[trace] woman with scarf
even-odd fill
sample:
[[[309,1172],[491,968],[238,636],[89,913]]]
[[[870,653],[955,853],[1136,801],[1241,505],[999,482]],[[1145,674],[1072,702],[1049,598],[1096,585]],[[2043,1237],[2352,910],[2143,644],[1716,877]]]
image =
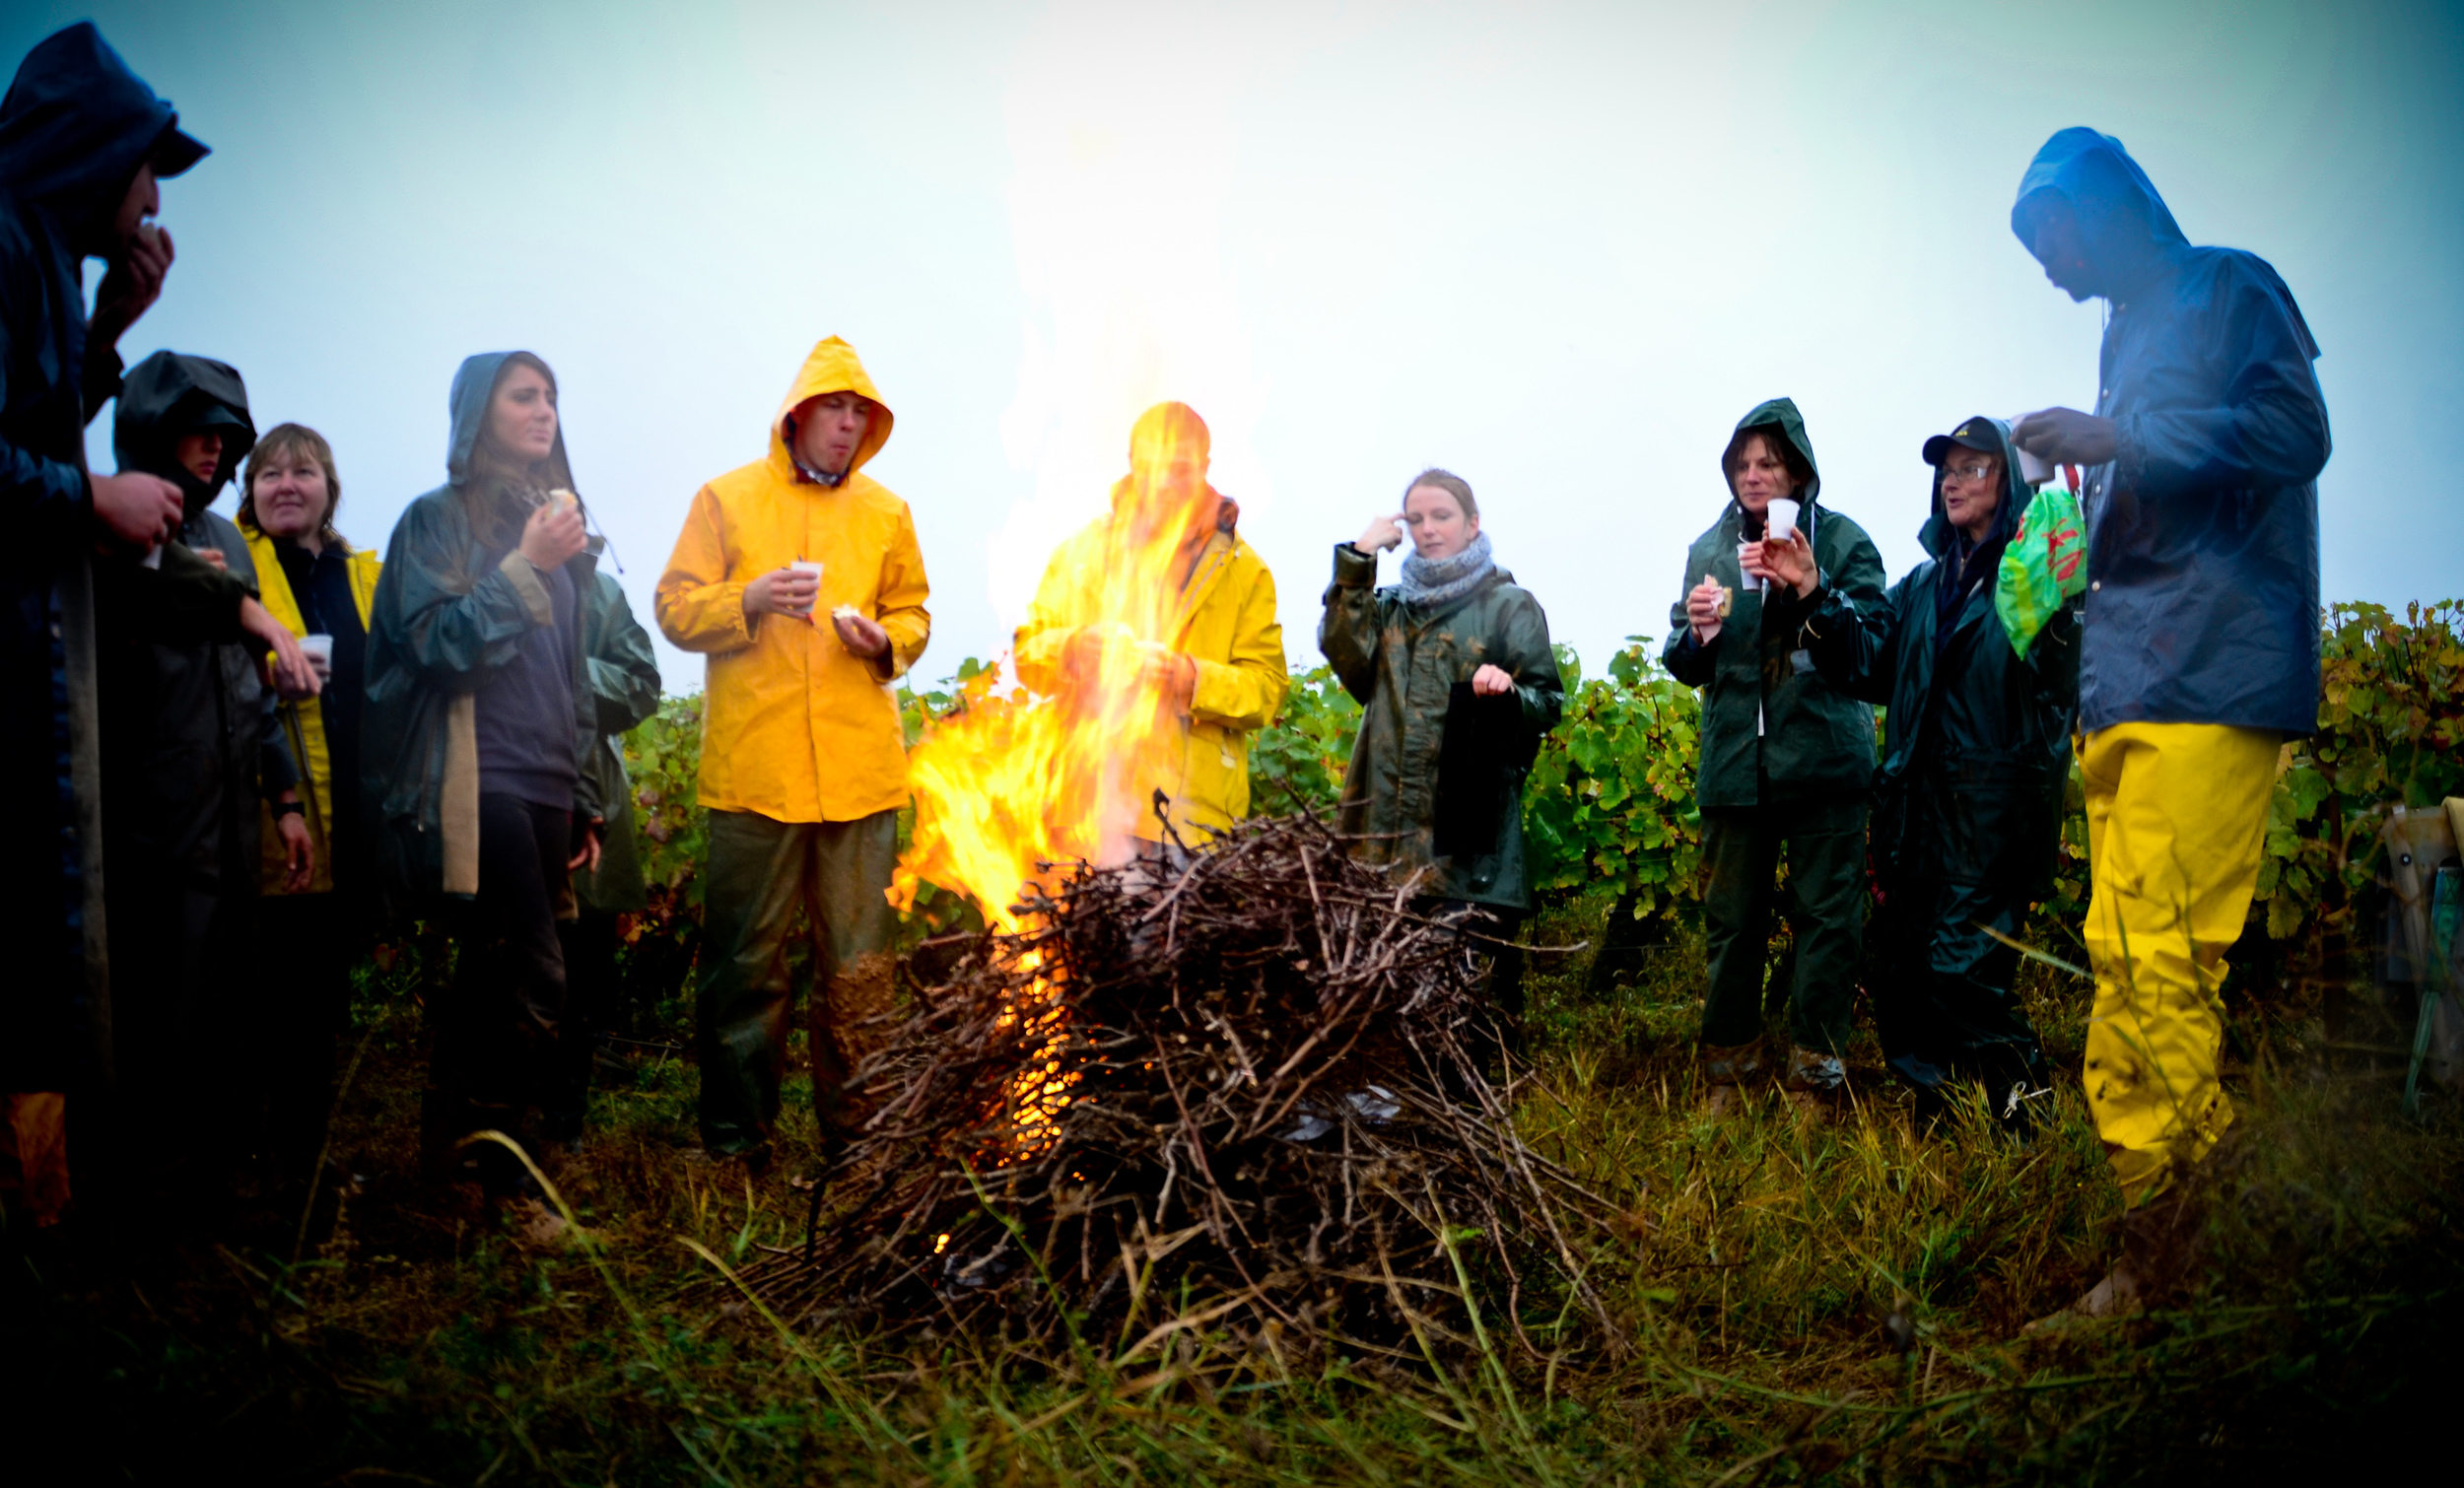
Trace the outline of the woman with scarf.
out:
[[[538,357],[519,351],[467,358],[451,385],[448,483],[412,504],[391,536],[368,627],[362,775],[381,887],[396,912],[445,914],[459,947],[454,980],[438,1006],[422,1131],[423,1165],[440,1179],[475,1167],[484,1193],[529,1231],[559,1228],[530,1192],[521,1164],[493,1142],[456,1150],[465,1135],[488,1128],[519,1135],[528,1110],[551,1102],[567,978],[556,922],[572,906],[569,870],[598,862],[598,812],[582,766],[597,740],[583,640],[583,606],[596,575],[566,454],[553,373]]]
[[[2029,1101],[2047,1090],[2043,1050],[2012,985],[2019,957],[2013,943],[2031,905],[2050,885],[2078,705],[2080,629],[2076,612],[2064,608],[2020,649],[1995,606],[1997,570],[2034,493],[2021,481],[2006,425],[1981,415],[1926,441],[1922,457],[1934,470],[1932,511],[1919,536],[1930,556],[1874,603],[1825,582],[1802,534],[1760,549],[1774,583],[1792,588],[1805,615],[1798,637],[1825,681],[1864,701],[1887,706],[1885,753],[1876,778],[1871,852],[1882,901],[1874,931],[1888,972],[1874,986],[1878,1028],[1889,1068],[1916,1090],[1919,1125],[1931,1125],[1960,1089],[1982,1085],[1989,1114],[2007,1128],[2025,1130]]]
[[[1430,468],[1408,483],[1401,514],[1375,517],[1358,540],[1337,545],[1319,637],[1322,653],[1364,711],[1345,777],[1339,822],[1358,857],[1420,877],[1421,891],[1437,901],[1473,908],[1499,942],[1509,942],[1532,907],[1524,851],[1520,790],[1539,739],[1559,722],[1564,695],[1543,609],[1493,558],[1471,486],[1446,470]],[[1494,966],[1490,995],[1510,1025],[1522,1011],[1522,957],[1503,945]],[[1402,545],[1407,529],[1412,545],[1397,587],[1375,588],[1378,552]]]

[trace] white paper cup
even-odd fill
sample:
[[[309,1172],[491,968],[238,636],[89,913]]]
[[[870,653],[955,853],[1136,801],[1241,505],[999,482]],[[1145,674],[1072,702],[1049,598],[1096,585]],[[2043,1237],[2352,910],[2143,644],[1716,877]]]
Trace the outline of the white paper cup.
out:
[[[1773,499],[1768,504],[1766,513],[1767,531],[1771,538],[1785,541],[1795,530],[1801,507],[1797,501],[1789,499]]]
[[[2032,488],[2043,485],[2052,480],[2056,472],[2053,465],[2029,453],[2015,443],[2013,447],[2018,456],[2020,475],[2024,484]]]
[[[321,677],[329,678],[331,674],[334,638],[328,634],[312,634],[299,638],[300,648]]]
[[[811,574],[814,577],[816,586],[816,595],[824,569],[823,563],[816,561],[796,560],[787,567],[794,572]],[[801,613],[811,614],[812,605],[807,605]]]
[[[1741,592],[1759,592],[1763,587],[1763,581],[1745,567],[1745,557],[1746,551],[1759,545],[1751,542],[1739,542],[1738,547],[1741,580]]]

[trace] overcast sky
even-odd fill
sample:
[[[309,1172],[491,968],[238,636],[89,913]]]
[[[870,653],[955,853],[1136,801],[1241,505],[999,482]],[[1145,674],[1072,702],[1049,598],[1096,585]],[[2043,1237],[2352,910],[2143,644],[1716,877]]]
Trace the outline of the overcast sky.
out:
[[[1331,553],[1431,463],[1472,483],[1498,553],[1596,671],[1623,635],[1665,632],[1685,547],[1726,499],[1715,461],[1736,419],[1765,396],[1799,400],[1834,506],[1874,533],[1894,575],[1914,562],[1928,485],[1919,444],[1966,415],[2093,402],[2100,310],[2053,291],[2006,226],[2018,177],[2047,134],[2083,122],[2122,138],[2195,241],[2253,249],[2281,270],[2316,334],[2338,448],[2321,481],[2326,597],[2401,602],[2464,594],[2464,508],[2437,470],[2464,387],[2464,27],[2457,6],[2377,4],[1746,5],[631,5],[15,4],[0,25],[7,56],[88,15],[216,153],[164,193],[179,255],[164,300],[123,342],[130,361],[162,345],[237,364],[260,424],[307,422],[337,446],[349,537],[380,544],[405,504],[444,479],[446,385],[464,354],[526,347],[556,368],[578,482],[614,541],[641,616],[697,485],[762,452],[766,421],[815,339],[849,337],[897,415],[896,436],[868,469],[914,507],[935,594],[924,680],[1000,650],[1054,541],[1100,509],[1137,409],[1164,396],[1193,402],[1215,430],[1215,478],[1278,577],[1289,655],[1308,664]],[[670,692],[699,687],[701,664],[661,645]]]

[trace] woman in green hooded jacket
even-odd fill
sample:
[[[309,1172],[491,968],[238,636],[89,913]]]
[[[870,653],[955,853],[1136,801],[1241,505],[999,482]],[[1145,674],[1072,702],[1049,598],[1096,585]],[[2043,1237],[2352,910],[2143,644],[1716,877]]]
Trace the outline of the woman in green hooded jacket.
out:
[[[1408,484],[1402,514],[1375,518],[1359,540],[1337,545],[1319,635],[1321,653],[1364,711],[1345,777],[1338,824],[1360,858],[1421,876],[1422,892],[1435,900],[1472,907],[1507,940],[1532,908],[1524,846],[1520,791],[1539,739],[1559,722],[1564,694],[1542,607],[1494,561],[1470,485],[1448,472],[1431,468]],[[1521,956],[1509,947],[1497,957],[1490,993],[1510,1019],[1521,1009]],[[1413,544],[1397,587],[1375,588],[1377,552],[1400,546],[1407,528]],[[1441,779],[1440,762],[1450,731],[1456,735],[1459,778]]]
[[[1786,851],[1795,947],[1791,1057],[1783,1079],[1794,1100],[1839,1096],[1863,932],[1868,789],[1876,767],[1871,707],[1822,678],[1797,638],[1800,617],[1793,592],[1764,590],[1758,551],[1774,502],[1788,500],[1826,582],[1867,606],[1882,600],[1883,570],[1877,548],[1854,521],[1817,505],[1821,480],[1796,405],[1782,397],[1758,405],[1737,426],[1721,459],[1732,500],[1687,555],[1685,596],[1673,607],[1663,662],[1678,681],[1703,690],[1696,795],[1701,810],[1709,981],[1701,1031],[1708,1102],[1715,1113],[1733,1108],[1741,1084],[1760,1071],[1764,965],[1778,862]]]
[[[514,353],[469,357],[453,379],[447,485],[413,502],[392,534],[372,611],[366,664],[364,785],[386,899],[399,911],[445,914],[459,948],[453,984],[440,1001],[422,1127],[423,1162],[440,1179],[471,1160],[491,1199],[515,1200],[525,1183],[519,1166],[492,1144],[459,1161],[452,1156],[462,1136],[485,1127],[519,1133],[528,1108],[550,1103],[566,978],[556,919],[572,913],[571,870],[597,864],[601,811],[582,767],[597,744],[594,698],[582,634],[596,574],[565,451],[553,374],[535,355]]]

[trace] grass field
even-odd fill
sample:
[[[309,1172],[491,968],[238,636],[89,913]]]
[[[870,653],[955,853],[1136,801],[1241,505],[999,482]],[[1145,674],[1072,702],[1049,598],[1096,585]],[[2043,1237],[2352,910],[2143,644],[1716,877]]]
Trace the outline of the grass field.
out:
[[[601,1247],[527,1250],[460,1202],[415,1185],[412,1150],[421,1054],[416,1005],[376,983],[357,1011],[362,1048],[334,1139],[344,1165],[365,1178],[294,1257],[298,1219],[238,1199],[224,1223],[164,1214],[165,1250],[127,1273],[11,1249],[7,1286],[10,1444],[68,1465],[22,1481],[569,1483],[1503,1482],[1512,1484],[2280,1480],[2295,1471],[2350,1477],[2426,1440],[2452,1406],[2460,1343],[2464,1124],[2441,1103],[2418,1122],[2397,1116],[2397,1077],[2330,1062],[2313,1008],[2237,1006],[2229,1081],[2243,1116],[2212,1206],[2211,1288],[2180,1310],[2019,1340],[2019,1325],[2077,1296],[2113,1258],[2118,1206],[2073,1077],[2058,1087],[2034,1142],[2017,1146],[1976,1122],[1918,1139],[1867,1041],[1850,1059],[1860,1102],[1840,1124],[1810,1122],[1769,1092],[1726,1122],[1700,1116],[1690,1063],[1701,957],[1685,939],[1644,953],[1634,984],[1585,994],[1582,955],[1538,973],[1525,1134],[1616,1202],[1619,1238],[1594,1274],[1612,1302],[1617,1337],[1566,1334],[1554,1359],[1472,1351],[1418,1372],[1341,1358],[1312,1376],[1201,1335],[1125,1365],[1094,1342],[1055,1357],[955,1338],[871,1339],[782,1330],[730,1287],[720,1269],[798,1234],[805,1200],[777,1173],[761,1186],[691,1161],[693,1067],[648,1048],[602,1090],[585,1149],[550,1171]],[[2087,988],[2062,973],[2031,966],[2025,990],[2058,1069],[2078,1069]],[[1597,941],[1607,905],[1593,900],[1544,917],[1540,941]]]

